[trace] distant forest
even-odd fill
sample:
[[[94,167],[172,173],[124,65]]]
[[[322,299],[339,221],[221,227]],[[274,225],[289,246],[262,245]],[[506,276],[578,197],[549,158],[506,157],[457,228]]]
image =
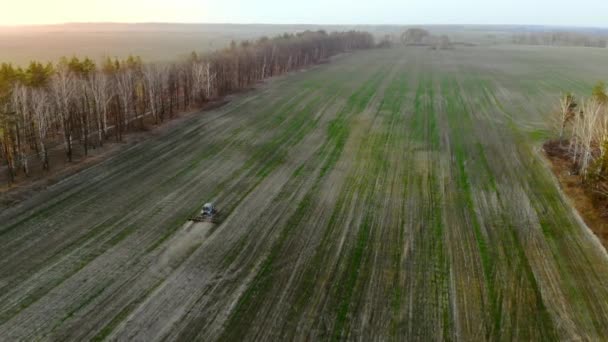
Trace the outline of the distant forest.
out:
[[[513,35],[513,43],[524,45],[535,45],[558,46],[571,46],[594,47],[599,47],[603,48],[607,47],[607,36],[585,33],[561,31],[557,31],[553,32],[532,32]]]

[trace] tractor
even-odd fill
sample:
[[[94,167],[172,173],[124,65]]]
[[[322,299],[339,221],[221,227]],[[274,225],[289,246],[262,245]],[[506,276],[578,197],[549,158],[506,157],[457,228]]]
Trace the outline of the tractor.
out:
[[[208,222],[215,223],[215,220],[218,212],[216,208],[213,203],[205,203],[200,213],[196,216],[190,219],[191,221],[198,222]]]

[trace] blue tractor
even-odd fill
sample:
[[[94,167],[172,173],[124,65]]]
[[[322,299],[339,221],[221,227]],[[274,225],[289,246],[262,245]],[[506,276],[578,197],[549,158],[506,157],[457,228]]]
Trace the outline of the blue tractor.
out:
[[[204,204],[202,209],[200,213],[196,216],[191,219],[191,221],[198,222],[209,222],[214,223],[215,221],[216,215],[218,212],[214,204],[212,203],[207,203],[205,204]]]

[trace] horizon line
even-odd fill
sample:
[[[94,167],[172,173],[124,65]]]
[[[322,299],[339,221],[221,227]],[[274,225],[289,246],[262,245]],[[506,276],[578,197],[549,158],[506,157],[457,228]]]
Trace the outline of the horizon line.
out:
[[[0,28],[13,28],[59,26],[80,25],[182,25],[186,26],[191,25],[249,25],[272,26],[368,26],[372,27],[383,26],[409,27],[414,26],[458,26],[481,27],[545,27],[568,28],[604,29],[608,29],[608,26],[584,25],[546,24],[510,24],[506,23],[496,24],[462,23],[444,23],[440,24],[434,23],[409,23],[405,24],[387,23],[380,24],[378,23],[342,23],[338,24],[322,23],[276,23],[254,22],[245,22],[241,23],[233,22],[174,22],[152,21],[131,22],[113,21],[97,21],[85,22],[74,21],[72,22],[46,23],[34,24],[0,24]]]

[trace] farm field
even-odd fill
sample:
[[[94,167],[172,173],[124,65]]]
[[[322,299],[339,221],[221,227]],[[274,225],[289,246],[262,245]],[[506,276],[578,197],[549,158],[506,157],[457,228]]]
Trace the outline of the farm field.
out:
[[[330,63],[274,80],[218,109],[193,116],[167,133],[130,147],[103,162],[62,181],[21,204],[0,211],[0,336],[6,340],[244,340],[314,340],[345,339],[378,340],[600,340],[608,335],[608,257],[597,239],[581,222],[562,195],[539,149],[543,140],[552,135],[550,111],[561,91],[572,90],[587,94],[595,81],[608,78],[604,64],[608,51],[595,49],[522,47],[504,46],[434,51],[424,48],[376,50],[339,56]],[[220,208],[222,221],[217,224],[186,222],[211,199]]]
[[[233,24],[158,24],[75,23],[71,24],[35,26],[27,27],[5,27],[0,24],[0,61],[25,66],[32,60],[56,62],[63,56],[89,57],[98,62],[105,57],[127,58],[131,54],[141,56],[146,62],[169,62],[188,57],[193,50],[199,53],[208,53],[230,46],[231,41],[256,40],[263,36],[273,37],[287,33],[294,33],[309,30],[315,31],[323,29],[329,31],[364,30],[369,31],[378,36],[391,33],[400,32],[400,28],[392,26],[291,25]]]

